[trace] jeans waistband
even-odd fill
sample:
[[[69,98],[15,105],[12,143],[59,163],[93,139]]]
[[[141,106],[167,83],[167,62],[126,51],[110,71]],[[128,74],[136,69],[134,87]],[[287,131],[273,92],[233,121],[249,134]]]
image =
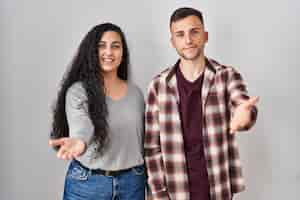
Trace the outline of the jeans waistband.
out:
[[[117,176],[121,174],[122,173],[127,172],[133,169],[131,168],[119,170],[112,170],[114,171],[109,170],[95,169],[91,169],[84,166],[78,161],[76,160],[73,161],[78,164],[81,167],[86,170],[91,172],[91,175],[96,175],[113,176]]]

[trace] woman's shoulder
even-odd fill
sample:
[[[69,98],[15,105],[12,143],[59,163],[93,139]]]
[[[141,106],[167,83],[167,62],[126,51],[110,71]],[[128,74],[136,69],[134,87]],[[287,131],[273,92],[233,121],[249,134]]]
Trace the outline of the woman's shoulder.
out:
[[[130,91],[131,90],[133,95],[137,96],[141,98],[145,98],[144,97],[143,93],[141,89],[136,83],[129,81],[127,82],[128,86],[128,90]]]
[[[76,91],[80,90],[84,90],[83,83],[80,81],[76,81],[78,82],[74,82],[69,88],[70,91],[73,91],[76,90],[74,91],[78,90]]]
[[[68,88],[66,96],[67,94],[67,96],[76,97],[82,99],[86,99],[86,91],[84,87],[82,82],[78,81],[76,82],[75,82]]]

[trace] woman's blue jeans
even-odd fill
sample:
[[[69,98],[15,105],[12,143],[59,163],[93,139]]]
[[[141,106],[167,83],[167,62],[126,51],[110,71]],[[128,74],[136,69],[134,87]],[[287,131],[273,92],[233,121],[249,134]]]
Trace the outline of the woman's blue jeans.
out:
[[[116,176],[95,175],[91,175],[91,171],[87,169],[82,168],[78,162],[73,160],[70,164],[67,173],[65,181],[64,193],[63,200],[145,200],[145,187],[146,181],[145,168],[143,165],[141,166],[134,167],[130,170],[122,173]]]

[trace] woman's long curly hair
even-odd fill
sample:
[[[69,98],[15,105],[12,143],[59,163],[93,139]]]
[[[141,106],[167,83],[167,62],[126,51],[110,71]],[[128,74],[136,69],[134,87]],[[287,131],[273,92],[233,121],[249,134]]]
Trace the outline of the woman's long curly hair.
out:
[[[105,24],[100,24],[92,28],[82,40],[76,55],[73,59],[70,67],[63,78],[60,89],[57,96],[53,111],[53,121],[52,125],[51,138],[55,139],[69,136],[69,126],[68,126],[65,108],[66,98],[66,93],[67,91],[73,83],[80,81],[85,90],[87,95],[88,113],[91,120],[94,126],[93,142],[97,142],[97,152],[101,153],[108,135],[108,128],[107,117],[108,111],[105,99],[105,90],[103,77],[98,55],[98,44],[104,33],[108,31],[113,31],[118,33],[121,38],[123,51],[122,60],[117,72],[118,77],[123,80],[127,80],[129,64],[129,53],[127,44],[124,33],[122,31],[119,26],[109,23],[103,23]]]

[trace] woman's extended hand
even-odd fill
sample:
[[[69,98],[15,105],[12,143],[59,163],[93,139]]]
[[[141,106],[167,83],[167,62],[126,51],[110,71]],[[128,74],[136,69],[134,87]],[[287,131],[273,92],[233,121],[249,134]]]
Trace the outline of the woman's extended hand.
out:
[[[50,139],[49,141],[49,145],[54,147],[55,146],[60,146],[58,151],[57,153],[57,157],[64,160],[71,160],[79,156],[85,151],[86,145],[84,141],[80,139],[76,138],[75,138],[63,137],[65,138],[54,139]]]

